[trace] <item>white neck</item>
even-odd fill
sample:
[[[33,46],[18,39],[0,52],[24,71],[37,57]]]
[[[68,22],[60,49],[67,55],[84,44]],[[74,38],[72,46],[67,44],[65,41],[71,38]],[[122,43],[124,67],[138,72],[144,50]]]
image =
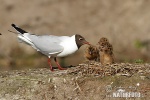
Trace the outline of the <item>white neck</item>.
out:
[[[77,51],[78,49],[77,44],[76,46],[75,35],[72,36],[67,38],[59,45],[62,45],[64,48],[63,52],[62,52],[56,56],[60,57],[63,57],[71,54]]]

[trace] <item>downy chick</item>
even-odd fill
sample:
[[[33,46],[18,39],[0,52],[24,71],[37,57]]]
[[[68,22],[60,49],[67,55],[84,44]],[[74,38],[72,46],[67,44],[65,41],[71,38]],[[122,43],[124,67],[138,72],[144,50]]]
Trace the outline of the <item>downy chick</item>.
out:
[[[109,43],[107,38],[101,38],[99,42],[98,41],[99,45],[99,49],[100,61],[102,65],[110,64],[114,63],[114,60],[113,49],[112,45]]]
[[[91,60],[98,61],[99,57],[99,51],[97,47],[92,45],[89,46],[88,45],[85,51],[84,56],[84,57],[89,60]]]

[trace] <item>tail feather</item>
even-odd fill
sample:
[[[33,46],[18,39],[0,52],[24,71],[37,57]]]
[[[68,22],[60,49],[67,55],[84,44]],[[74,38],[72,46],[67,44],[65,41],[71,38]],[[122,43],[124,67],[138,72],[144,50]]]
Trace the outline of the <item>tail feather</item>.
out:
[[[30,39],[28,37],[29,33],[15,25],[16,24],[11,24],[12,27],[19,33],[21,34],[18,34],[18,38],[19,42],[23,42],[29,45],[33,46],[34,45]],[[12,32],[11,30],[10,32]],[[14,33],[14,32],[13,31],[13,33]],[[24,34],[25,33],[27,34]]]
[[[31,41],[27,38],[22,35],[19,35],[18,38],[19,42],[21,42],[26,43],[26,44],[31,46],[38,51],[40,50],[36,48],[36,46],[31,42],[33,41]]]
[[[29,33],[22,29],[18,27],[14,24],[11,24],[11,25],[16,31],[20,33],[19,35],[18,33],[18,38],[19,42],[23,42],[31,46],[38,51],[40,50],[38,49],[37,49],[33,42],[28,38],[28,35],[31,35]],[[12,32],[11,30],[10,32]],[[13,33],[14,33],[14,32],[13,31]],[[27,34],[24,34],[25,33]]]
[[[14,24],[11,24],[11,25],[15,30],[16,28],[16,31],[22,34],[27,33],[29,33],[24,30],[18,27]]]

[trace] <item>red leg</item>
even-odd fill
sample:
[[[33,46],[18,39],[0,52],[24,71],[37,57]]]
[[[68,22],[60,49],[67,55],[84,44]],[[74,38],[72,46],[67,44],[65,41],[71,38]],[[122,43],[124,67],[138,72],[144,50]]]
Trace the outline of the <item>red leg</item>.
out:
[[[55,56],[54,61],[55,61],[57,65],[59,70],[65,70],[65,68],[62,68],[58,62],[57,61],[56,57]]]
[[[50,67],[50,70],[53,71],[54,71],[52,65],[51,66],[51,61],[49,57],[48,59],[48,63]]]

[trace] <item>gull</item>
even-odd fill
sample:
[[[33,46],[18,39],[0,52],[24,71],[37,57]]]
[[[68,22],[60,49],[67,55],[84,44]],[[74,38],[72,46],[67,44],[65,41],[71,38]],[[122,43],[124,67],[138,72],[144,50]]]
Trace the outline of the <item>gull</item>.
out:
[[[12,27],[16,30],[18,35],[18,39],[22,42],[23,42],[31,46],[38,51],[47,56],[48,56],[48,63],[50,67],[50,70],[53,71],[53,67],[52,67],[50,58],[53,57],[55,62],[57,65],[59,70],[63,70],[66,68],[62,68],[58,62],[56,58],[57,57],[64,57],[74,53],[79,49],[82,45],[87,44],[89,45],[89,42],[86,41],[84,37],[78,34],[77,34],[70,36],[63,36],[47,35],[36,35],[28,32],[20,28],[14,24],[11,24]],[[11,30],[10,32],[12,32]],[[15,33],[14,31],[13,33]]]

